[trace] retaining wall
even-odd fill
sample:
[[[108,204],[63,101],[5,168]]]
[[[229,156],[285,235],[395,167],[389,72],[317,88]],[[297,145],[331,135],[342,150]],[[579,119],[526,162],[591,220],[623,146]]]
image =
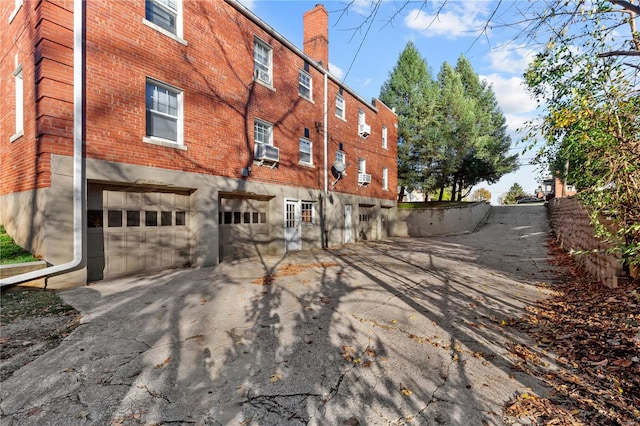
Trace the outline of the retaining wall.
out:
[[[390,236],[405,237],[421,237],[451,235],[470,233],[474,231],[477,227],[487,216],[491,208],[490,204],[483,202],[479,202],[461,206],[430,208],[397,209],[396,214],[396,220],[392,225],[390,231]]]
[[[557,238],[565,249],[572,252],[589,252],[574,255],[577,263],[594,277],[609,287],[616,288],[620,281],[626,279],[622,264],[622,259],[620,255],[607,253],[607,249],[611,246],[595,236],[595,228],[590,222],[588,210],[582,206],[578,199],[573,197],[566,198],[554,198],[549,203],[550,221]]]

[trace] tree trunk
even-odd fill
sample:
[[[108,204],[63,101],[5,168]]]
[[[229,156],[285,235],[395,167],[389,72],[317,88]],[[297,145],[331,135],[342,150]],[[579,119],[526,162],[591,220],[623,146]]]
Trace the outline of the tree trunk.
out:
[[[402,202],[403,199],[405,194],[405,186],[400,186],[400,190],[398,194],[398,202]]]
[[[452,188],[451,195],[451,201],[455,201],[456,196],[457,192],[456,190],[457,186],[457,179],[458,181],[457,175],[454,175],[453,178]]]
[[[443,184],[440,189],[440,191],[438,201],[442,201],[444,192],[444,184]]]

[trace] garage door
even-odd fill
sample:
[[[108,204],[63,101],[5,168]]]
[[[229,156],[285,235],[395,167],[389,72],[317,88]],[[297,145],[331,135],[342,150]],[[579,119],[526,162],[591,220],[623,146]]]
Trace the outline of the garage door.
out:
[[[90,189],[88,203],[88,280],[96,280],[130,274],[184,266],[190,262],[190,255],[188,225],[189,217],[189,195],[170,192],[117,190],[98,188]]]
[[[264,255],[268,253],[270,244],[268,220],[267,216],[269,201],[265,199],[237,198],[220,198],[219,203],[219,218],[220,234],[219,243],[220,261]]]

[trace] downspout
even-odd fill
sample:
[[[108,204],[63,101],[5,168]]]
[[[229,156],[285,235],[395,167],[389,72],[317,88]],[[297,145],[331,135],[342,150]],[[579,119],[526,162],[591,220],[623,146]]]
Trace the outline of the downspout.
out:
[[[324,107],[323,116],[323,134],[324,156],[324,192],[326,197],[328,190],[328,73],[326,70],[323,75],[324,75],[324,102],[323,109]]]
[[[0,280],[0,288],[10,286],[45,277],[49,277],[77,270],[84,266],[84,215],[86,200],[86,188],[85,171],[83,154],[84,118],[84,32],[85,13],[83,0],[74,0],[73,8],[74,18],[74,39],[73,52],[74,58],[73,62],[74,76],[73,88],[74,92],[74,123],[73,182],[73,259],[69,262],[10,277]]]

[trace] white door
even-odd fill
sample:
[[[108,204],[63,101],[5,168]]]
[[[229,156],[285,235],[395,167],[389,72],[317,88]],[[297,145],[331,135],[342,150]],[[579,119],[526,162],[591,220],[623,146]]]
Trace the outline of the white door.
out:
[[[300,250],[302,249],[301,240],[301,202],[298,200],[285,200],[285,248],[287,252]]]
[[[345,205],[344,214],[344,244],[348,244],[352,242],[352,205]]]

